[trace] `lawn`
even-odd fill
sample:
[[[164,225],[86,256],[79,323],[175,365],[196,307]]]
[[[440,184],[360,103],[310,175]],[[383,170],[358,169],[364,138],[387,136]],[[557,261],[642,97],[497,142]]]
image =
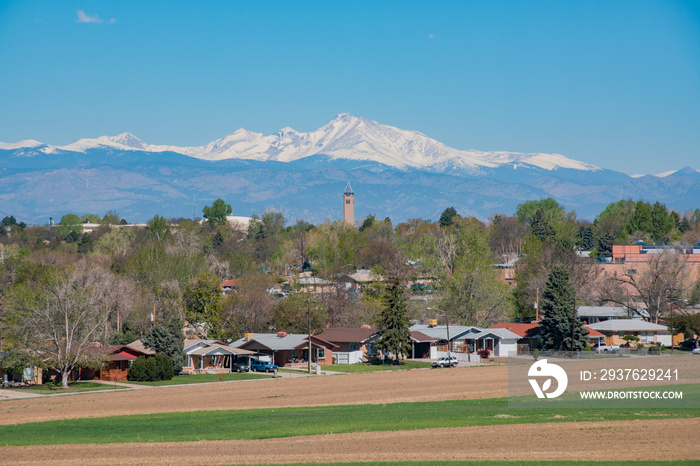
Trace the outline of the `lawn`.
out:
[[[0,445],[29,445],[184,441],[274,438],[336,433],[409,430],[433,428],[534,423],[580,422],[614,420],[644,420],[664,418],[700,418],[700,409],[522,409],[516,410],[508,409],[507,398],[496,399],[401,403],[377,405],[351,405],[293,408],[233,410],[169,413],[76,419],[0,426]]]
[[[113,384],[107,384],[85,381],[78,381],[76,382],[69,382],[69,388],[66,389],[60,388],[60,385],[50,384],[36,385],[25,387],[10,388],[16,392],[22,392],[45,395],[63,393],[74,393],[99,390],[113,390],[125,387],[116,386]]]
[[[374,362],[361,363],[346,365],[342,365],[324,366],[324,370],[335,372],[346,372],[350,373],[363,372],[368,372],[390,370],[405,370],[431,367],[431,363],[422,361],[404,361],[397,365],[390,361],[386,361],[385,364]]]
[[[176,376],[169,380],[165,380],[153,382],[139,382],[125,381],[124,383],[139,385],[158,386],[205,383],[224,381],[225,382],[230,381],[256,379],[267,378],[272,378],[273,374],[254,373],[250,372],[250,373],[243,372],[239,373],[233,373],[211,374],[183,375]]]

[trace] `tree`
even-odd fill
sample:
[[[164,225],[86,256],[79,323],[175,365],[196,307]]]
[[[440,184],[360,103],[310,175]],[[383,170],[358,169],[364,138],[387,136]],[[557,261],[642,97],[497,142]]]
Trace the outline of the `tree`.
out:
[[[161,353],[168,356],[170,359],[172,369],[176,374],[180,373],[186,360],[186,355],[184,351],[184,339],[181,330],[182,326],[180,322],[173,320],[166,326],[157,325],[142,337],[142,341],[144,345],[152,349],[157,353]]]
[[[169,227],[167,220],[163,217],[156,215],[153,219],[149,221],[147,225],[148,237],[160,241],[170,238],[172,236],[170,232]]]
[[[441,215],[439,221],[439,225],[442,227],[446,227],[452,225],[454,220],[455,216],[457,216],[457,210],[453,207],[449,207],[444,210]]]
[[[232,209],[231,205],[225,203],[223,199],[219,198],[210,206],[205,206],[203,209],[203,215],[209,222],[213,226],[218,225],[222,225],[222,226],[226,224],[226,217],[232,213]]]
[[[291,294],[287,297],[279,301],[272,311],[273,317],[273,323],[276,330],[294,333],[306,333],[310,326],[312,331],[326,327],[325,326],[326,319],[328,315],[327,308],[319,298],[309,293],[302,292]]]
[[[204,271],[189,281],[183,293],[183,298],[187,320],[191,323],[204,323],[211,328],[220,317],[222,302],[222,298],[220,281],[212,274]]]
[[[575,309],[575,294],[569,282],[569,275],[563,267],[557,266],[550,273],[540,301],[543,318],[540,323],[541,331],[541,342],[543,349],[554,350],[564,350],[583,351],[587,345],[588,330],[584,329]],[[572,332],[573,334],[573,346],[572,343]]]
[[[76,367],[98,367],[105,359],[105,353],[97,350],[90,345],[105,326],[110,312],[101,304],[103,287],[98,286],[111,278],[109,274],[84,262],[71,269],[65,270],[49,269],[41,278],[39,282],[33,285],[24,284],[13,287],[8,296],[8,326],[14,340],[20,342],[27,351],[44,360],[49,367],[58,371],[61,375],[62,386],[67,388],[69,375]]]
[[[394,352],[395,357],[395,361],[397,365],[400,360],[401,354],[408,354],[411,349],[410,330],[409,332],[410,321],[407,315],[407,307],[405,302],[404,291],[400,284],[399,280],[394,280],[386,285],[382,300],[383,308],[376,321],[377,327],[381,334],[381,336],[376,345],[381,350]]]
[[[647,262],[637,264],[634,268],[628,268],[623,272],[607,278],[599,289],[599,302],[604,303],[612,303],[626,308],[630,314],[644,317],[641,307],[645,308],[651,321],[657,324],[659,319],[668,310],[670,305],[679,305],[688,292],[686,263],[678,253],[652,254]]]

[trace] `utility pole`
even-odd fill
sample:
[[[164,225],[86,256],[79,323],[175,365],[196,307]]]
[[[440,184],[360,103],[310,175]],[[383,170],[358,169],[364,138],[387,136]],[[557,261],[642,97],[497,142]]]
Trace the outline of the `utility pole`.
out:
[[[574,352],[575,330],[577,318],[576,301],[575,295],[574,297],[572,321],[572,325],[571,346],[571,359],[573,360],[574,356]]]
[[[310,300],[310,296],[307,300],[307,306],[308,328],[308,373],[311,374],[312,352],[311,329],[311,323]]]

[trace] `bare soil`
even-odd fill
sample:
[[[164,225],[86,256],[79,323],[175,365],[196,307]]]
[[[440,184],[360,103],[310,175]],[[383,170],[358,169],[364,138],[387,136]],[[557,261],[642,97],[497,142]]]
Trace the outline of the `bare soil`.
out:
[[[167,387],[146,388],[135,390],[81,394],[1,401],[0,406],[0,424],[6,424],[89,417],[102,417],[119,415],[259,408],[315,406],[370,403],[374,404],[415,401],[431,401],[488,398],[507,396],[507,366],[449,369],[429,369],[405,371],[346,374],[280,379],[267,379]]]
[[[529,424],[322,435],[272,439],[160,443],[0,447],[0,457],[12,458],[12,464],[69,464],[154,465],[364,461],[435,460],[698,460],[700,454],[695,446],[700,418],[576,423]],[[458,369],[423,370],[220,383],[26,399],[0,402],[0,425],[58,419],[183,411],[305,406],[485,398],[506,396],[507,367],[499,366]]]
[[[584,461],[645,460],[694,460],[699,458],[693,443],[700,428],[700,419],[685,420],[619,421],[612,422],[537,424],[433,429],[409,431],[336,434],[273,439],[163,443],[40,446],[34,447],[0,447],[0,454],[17,465],[40,464],[65,465],[89,464],[132,465],[175,465],[257,463],[427,460],[437,461],[456,460],[580,460]]]

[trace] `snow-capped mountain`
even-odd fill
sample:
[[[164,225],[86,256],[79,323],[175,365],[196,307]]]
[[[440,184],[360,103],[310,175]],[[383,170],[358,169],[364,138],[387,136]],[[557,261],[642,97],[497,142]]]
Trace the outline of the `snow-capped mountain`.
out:
[[[371,213],[397,221],[413,218],[436,219],[445,208],[453,205],[461,215],[471,215],[484,220],[495,213],[511,214],[525,201],[551,197],[581,218],[594,219],[609,203],[628,198],[658,201],[680,211],[696,208],[700,193],[700,172],[689,167],[672,172],[634,177],[574,160],[558,154],[498,152],[453,149],[416,131],[404,130],[344,114],[315,130],[304,133],[286,127],[268,136],[242,129],[202,146],[188,147],[149,144],[129,133],[80,140],[64,146],[53,146],[33,140],[0,144],[0,216],[12,215],[27,222],[46,223],[51,216],[56,220],[68,212],[100,214],[113,209],[131,221],[146,221],[156,215],[171,217],[201,216],[203,205],[220,197],[233,206],[237,215],[248,215],[272,208],[282,212],[288,220],[302,219],[316,223],[341,216],[342,191],[349,180],[354,188],[357,219]]]
[[[81,139],[68,145],[55,147],[58,151],[83,152],[91,149],[104,148],[153,152],[173,152],[210,161],[230,159],[289,162],[320,154],[336,159],[376,162],[400,169],[414,168],[441,171],[448,169],[458,169],[474,174],[482,173],[482,169],[511,165],[515,168],[524,164],[547,170],[562,168],[590,171],[598,171],[598,167],[571,159],[559,154],[535,153],[491,152],[472,150],[460,150],[449,147],[416,131],[404,130],[347,114],[340,114],[332,121],[313,131],[301,133],[288,127],[268,136],[241,128],[226,136],[203,146],[187,147],[148,144],[129,133],[124,133],[112,137],[104,136],[93,139]],[[12,145],[4,144],[9,149],[23,147],[36,147],[43,144],[36,141],[25,141]],[[44,152],[53,151],[54,146],[46,146]]]

